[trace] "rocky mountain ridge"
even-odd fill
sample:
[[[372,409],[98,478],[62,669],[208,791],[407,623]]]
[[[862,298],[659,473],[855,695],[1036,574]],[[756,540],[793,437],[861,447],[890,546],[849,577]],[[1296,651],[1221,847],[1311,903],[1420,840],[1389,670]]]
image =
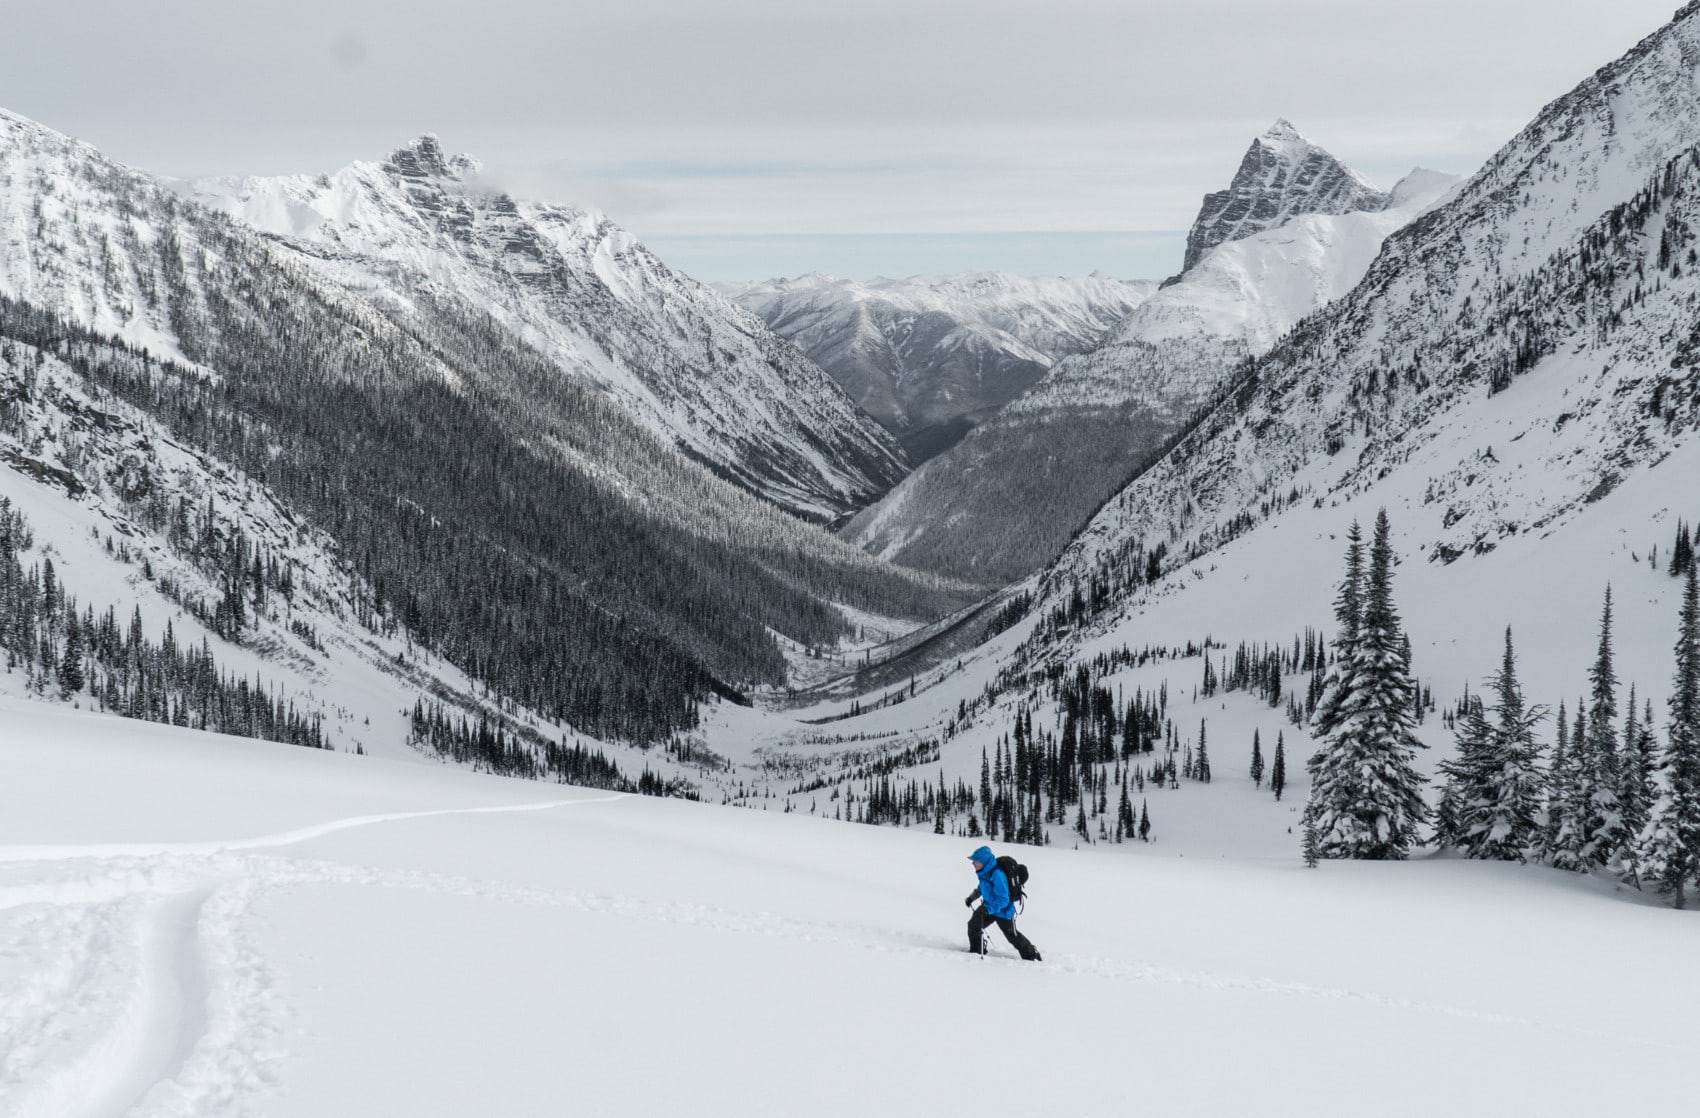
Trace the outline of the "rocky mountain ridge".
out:
[[[669,268],[627,231],[591,210],[512,197],[486,182],[476,159],[445,153],[434,136],[423,136],[379,162],[358,162],[331,174],[201,180],[177,185],[186,196],[272,236],[279,248],[325,279],[403,319],[414,312],[417,290],[462,301],[524,338],[571,375],[599,387],[659,434],[730,480],[805,518],[824,522],[841,517],[890,487],[908,471],[903,453],[880,426],[858,410],[816,365],[715,291]]]

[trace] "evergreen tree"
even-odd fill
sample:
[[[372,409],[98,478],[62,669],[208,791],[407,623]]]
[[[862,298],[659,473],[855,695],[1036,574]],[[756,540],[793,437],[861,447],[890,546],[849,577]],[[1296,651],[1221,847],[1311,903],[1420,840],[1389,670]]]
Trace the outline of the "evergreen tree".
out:
[[[1542,826],[1542,856],[1550,861],[1554,860],[1559,847],[1559,838],[1564,833],[1565,809],[1570,797],[1571,767],[1571,752],[1569,738],[1569,723],[1565,707],[1561,701],[1556,720],[1556,740],[1545,788],[1545,815]]]
[[[1250,772],[1255,787],[1260,789],[1264,771],[1264,761],[1260,746],[1260,738],[1258,729],[1254,728],[1254,733]]]
[[[84,684],[83,647],[82,632],[75,614],[69,617],[65,646],[58,673],[58,680],[62,693],[68,697],[82,691]]]
[[[1677,527],[1675,540],[1670,555],[1668,573],[1673,577],[1682,577],[1694,562],[1693,545],[1690,540],[1688,528],[1685,523],[1679,520]]]
[[[1575,715],[1571,722],[1564,774],[1555,782],[1555,790],[1562,790],[1557,831],[1549,852],[1549,863],[1559,868],[1584,871],[1590,866],[1586,856],[1591,812],[1593,764],[1585,716],[1586,700],[1579,697]]]
[[[1198,751],[1194,767],[1196,779],[1204,783],[1211,783],[1211,771],[1206,742],[1206,721],[1201,719],[1199,744]]]
[[[1363,579],[1363,553],[1361,528],[1355,519],[1347,533],[1346,573],[1336,597],[1335,614],[1338,627],[1334,658],[1323,680],[1312,721],[1315,736],[1322,738],[1332,733],[1345,716],[1346,705],[1356,687],[1350,673],[1354,660],[1352,653],[1357,641],[1362,611]]]
[[[1414,734],[1413,695],[1415,687],[1402,646],[1400,620],[1392,598],[1392,552],[1388,518],[1382,509],[1376,520],[1358,627],[1348,654],[1339,658],[1350,661],[1335,699],[1331,733],[1308,765],[1312,778],[1311,796],[1306,808],[1307,822],[1314,827],[1318,854],[1328,858],[1401,859],[1418,840],[1417,829],[1428,813],[1421,792],[1424,779],[1415,769],[1414,750],[1425,746]]]
[[[1480,802],[1493,756],[1492,731],[1479,696],[1466,695],[1453,725],[1457,755],[1441,762],[1438,767],[1445,779],[1434,817],[1434,842],[1438,847],[1468,850],[1468,838],[1472,831],[1471,809]]]
[[[1583,855],[1590,865],[1603,866],[1617,862],[1623,857],[1631,837],[1627,831],[1620,796],[1622,763],[1617,729],[1618,707],[1616,697],[1617,677],[1613,666],[1611,589],[1607,586],[1603,608],[1600,641],[1595,663],[1590,672],[1592,703],[1589,713],[1589,737],[1590,781],[1588,841]]]
[[[1150,841],[1151,824],[1148,811],[1148,801],[1143,798],[1138,828],[1139,839],[1146,842]]]
[[[1650,725],[1646,725],[1638,716],[1635,688],[1632,684],[1629,696],[1621,752],[1619,799],[1621,805],[1625,834],[1630,837],[1629,847],[1632,852],[1634,842],[1647,824],[1652,796],[1651,777],[1656,762]]]
[[[1278,731],[1277,744],[1272,762],[1271,777],[1271,787],[1276,801],[1280,802],[1286,783],[1286,765],[1284,751],[1284,731]]]
[[[1622,781],[1617,730],[1616,676],[1613,664],[1611,633],[1612,619],[1611,591],[1607,588],[1602,616],[1601,635],[1595,662],[1590,671],[1591,703],[1585,704],[1586,718],[1580,717],[1571,741],[1565,815],[1553,853],[1553,865],[1582,872],[1622,860],[1630,840],[1619,795]]]
[[[1657,795],[1650,820],[1637,841],[1635,869],[1640,882],[1672,897],[1675,908],[1685,907],[1687,888],[1700,878],[1700,585],[1700,563],[1690,563],[1686,575],[1675,654],[1676,668],[1665,747],[1656,782]]]
[[[1488,682],[1496,703],[1485,710],[1479,697],[1470,699],[1457,725],[1459,756],[1439,766],[1448,777],[1437,818],[1437,841],[1456,846],[1473,858],[1523,861],[1540,847],[1542,777],[1538,769],[1539,749],[1532,728],[1545,717],[1545,710],[1526,708],[1516,677],[1512,633],[1507,629],[1501,671]]]

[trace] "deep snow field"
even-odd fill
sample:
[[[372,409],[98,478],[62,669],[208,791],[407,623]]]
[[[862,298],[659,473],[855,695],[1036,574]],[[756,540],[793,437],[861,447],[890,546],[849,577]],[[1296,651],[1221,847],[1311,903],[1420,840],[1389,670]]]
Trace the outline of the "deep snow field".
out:
[[[512,781],[435,767],[231,739],[4,698],[0,739],[0,1112],[8,1115],[1061,1114],[1549,1115],[1683,1113],[1692,1105],[1699,923],[1611,884],[1540,869],[1421,857],[1403,864],[1300,864],[1295,845],[1227,858],[1178,832],[1153,845],[1017,850],[1033,871],[1031,904],[1020,922],[1046,960],[1024,965],[994,933],[994,958],[976,959],[963,948],[971,839]],[[1241,787],[1195,802],[1238,813]]]

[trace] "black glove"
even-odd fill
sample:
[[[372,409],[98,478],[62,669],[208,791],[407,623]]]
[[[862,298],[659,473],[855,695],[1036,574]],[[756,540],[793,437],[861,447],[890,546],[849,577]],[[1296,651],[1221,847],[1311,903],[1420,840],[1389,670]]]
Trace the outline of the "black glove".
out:
[[[965,900],[965,906],[972,908],[979,897],[979,893],[975,892],[970,894]]]

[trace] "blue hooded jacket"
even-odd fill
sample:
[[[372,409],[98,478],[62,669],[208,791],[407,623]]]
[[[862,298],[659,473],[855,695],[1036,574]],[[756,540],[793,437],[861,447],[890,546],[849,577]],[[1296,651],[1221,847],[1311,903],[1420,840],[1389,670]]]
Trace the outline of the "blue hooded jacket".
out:
[[[989,847],[983,845],[970,856],[970,860],[981,863],[981,867],[977,872],[982,900],[987,914],[1000,919],[1013,919],[1017,913],[1011,900],[1007,877],[998,865]]]

